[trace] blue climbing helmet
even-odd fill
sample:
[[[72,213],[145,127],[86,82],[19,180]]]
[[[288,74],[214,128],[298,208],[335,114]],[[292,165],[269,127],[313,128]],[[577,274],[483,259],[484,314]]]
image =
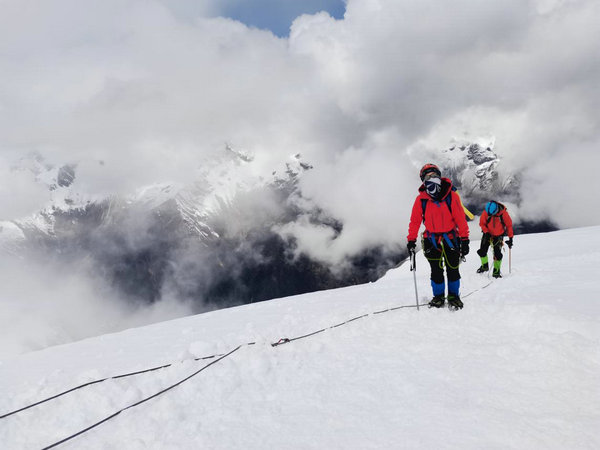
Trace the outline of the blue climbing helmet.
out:
[[[485,211],[486,211],[488,215],[493,215],[497,213],[499,209],[499,208],[498,204],[494,201],[489,201],[485,206]]]

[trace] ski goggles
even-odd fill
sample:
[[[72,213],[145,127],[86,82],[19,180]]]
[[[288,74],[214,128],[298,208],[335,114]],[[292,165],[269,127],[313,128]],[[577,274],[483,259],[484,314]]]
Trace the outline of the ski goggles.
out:
[[[424,175],[423,180],[424,182],[429,180],[437,178],[438,180],[440,179],[440,175],[434,171],[429,171]]]

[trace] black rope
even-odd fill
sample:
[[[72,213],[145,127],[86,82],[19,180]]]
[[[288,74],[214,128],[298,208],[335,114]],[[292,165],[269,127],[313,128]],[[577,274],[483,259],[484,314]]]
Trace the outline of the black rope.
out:
[[[206,369],[234,353],[243,346],[248,345],[252,345],[255,343],[249,343],[240,345],[229,352],[221,356],[217,359],[204,366],[195,372],[188,376],[160,391],[152,395],[121,409],[88,427],[69,436],[42,449],[43,450],[47,450],[53,448],[87,432],[110,420],[126,410],[133,408],[161,395],[182,384]]]
[[[371,315],[379,314],[395,310],[404,308],[417,307],[417,305],[403,305],[395,307],[388,309],[365,314],[352,318],[340,323],[303,335],[292,338],[283,338],[276,342],[271,344],[274,347],[305,338],[321,333],[330,329],[333,329],[360,319],[367,317]],[[424,304],[420,304],[419,306],[424,306]]]
[[[119,410],[96,423],[80,431],[42,449],[47,450],[53,448],[74,438],[110,420],[118,415],[122,412],[140,405],[169,391],[195,376],[204,370],[229,356],[244,346],[254,345],[255,341],[247,344],[242,344],[215,360],[174,384],[150,396]],[[318,334],[323,332],[329,329],[333,329],[360,319],[373,315],[409,307],[415,307],[418,305],[402,305],[389,309],[361,315],[329,327],[324,328],[310,333],[292,338],[283,338],[276,342],[271,344],[274,347]],[[170,366],[170,364],[164,366],[115,377],[115,378],[151,371]],[[482,287],[471,292],[463,297],[464,298],[472,294],[489,286],[492,282],[490,282]]]
[[[118,379],[140,374],[146,373],[170,367],[173,363],[167,364],[151,368],[91,381],[69,389],[52,396],[26,406],[9,412],[2,415],[0,415],[0,419],[2,419],[42,404],[82,388],[112,379]],[[292,338],[282,338],[278,341],[271,344],[274,347],[298,340],[313,336],[328,330],[333,329],[371,315],[375,315],[406,308],[413,308],[419,306],[427,306],[427,303],[416,305],[402,305],[361,315],[329,327],[323,328],[319,330]],[[204,367],[205,368],[222,359],[229,354],[216,354],[216,355],[194,358],[195,361],[210,359],[219,357],[219,359]],[[486,288],[492,284],[493,280],[482,287],[468,293],[462,298],[465,298],[476,292]],[[253,345],[256,343],[253,342],[245,344],[241,344],[240,347],[244,345]]]
[[[462,297],[465,298],[471,295],[476,292],[480,291],[486,288],[492,284],[494,280],[491,280],[485,285],[480,288],[474,290]]]
[[[396,310],[406,308],[413,308],[417,307],[416,303],[415,305],[403,305],[389,308],[384,310],[378,311],[373,312],[372,314],[380,314]],[[420,304],[417,306],[427,306],[426,302],[425,304]]]
[[[118,379],[154,371],[166,368],[171,366],[175,363],[170,363],[164,365],[119,375],[104,378],[88,382],[69,389],[49,397],[23,407],[9,412],[2,415],[0,415],[0,419],[2,419],[42,404],[82,388],[99,383],[112,379]],[[210,359],[220,356],[222,356],[222,354],[208,356],[195,358],[195,361]]]
[[[271,344],[274,347],[315,335],[323,332],[327,330],[336,328],[354,321],[368,316],[373,315],[380,314],[396,310],[406,308],[413,308],[423,306],[427,306],[428,302],[424,304],[412,305],[402,305],[371,313],[364,314],[353,318],[335,325],[328,327],[303,335],[292,338],[282,338],[278,341]],[[482,287],[471,292],[462,297],[464,298],[468,297],[468,296],[489,286],[493,281],[491,281]]]

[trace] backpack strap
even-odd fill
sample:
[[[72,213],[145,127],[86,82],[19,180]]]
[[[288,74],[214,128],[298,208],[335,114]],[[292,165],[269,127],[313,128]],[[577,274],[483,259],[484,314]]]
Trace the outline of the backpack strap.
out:
[[[421,199],[422,213],[422,221],[424,224],[425,220],[425,214],[426,208],[428,201],[428,199],[424,198]]]
[[[489,224],[489,223],[493,217],[499,217],[501,223],[505,233],[506,231],[506,226],[503,218],[503,214],[501,212],[500,214],[490,215],[488,215],[488,217],[486,221],[486,226],[490,225]]]
[[[421,200],[422,212],[422,218],[423,224],[425,221],[425,213],[427,205],[429,201],[430,200],[426,198],[422,198]],[[447,205],[450,212],[452,215],[452,202],[451,191],[445,198],[444,200]],[[454,187],[452,187],[452,191],[454,191],[457,189]],[[438,203],[440,202],[436,202],[434,203]]]
[[[446,197],[445,200],[446,203],[451,214],[452,212],[452,197],[450,192]],[[455,188],[452,189],[455,190]]]

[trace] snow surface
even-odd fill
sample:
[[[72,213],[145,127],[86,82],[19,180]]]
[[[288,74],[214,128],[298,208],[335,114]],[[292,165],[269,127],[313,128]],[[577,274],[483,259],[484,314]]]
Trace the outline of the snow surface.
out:
[[[55,347],[3,360],[0,366],[0,415],[86,382],[166,364],[173,365],[157,371],[101,382],[0,420],[0,447],[8,449],[38,449],[51,445],[191,375],[216,359],[198,360],[194,358],[226,353],[243,344],[238,350],[165,393],[129,410],[55,448],[86,449],[571,449],[599,449],[600,401],[600,299],[596,289],[600,259],[600,226],[515,237],[510,275],[506,253],[503,279],[496,281],[475,273],[478,262],[476,241],[462,268],[464,309],[458,312],[409,307],[373,314],[391,307],[415,304],[413,276],[406,263],[375,283],[302,295],[202,314]],[[417,285],[422,302],[430,296],[428,265],[420,253],[417,260]],[[274,348],[270,343],[322,330],[328,330]],[[332,326],[365,314],[369,315],[336,327]]]

